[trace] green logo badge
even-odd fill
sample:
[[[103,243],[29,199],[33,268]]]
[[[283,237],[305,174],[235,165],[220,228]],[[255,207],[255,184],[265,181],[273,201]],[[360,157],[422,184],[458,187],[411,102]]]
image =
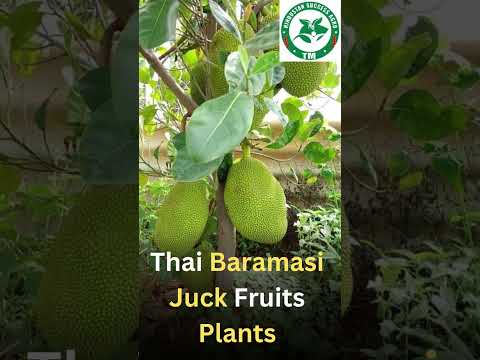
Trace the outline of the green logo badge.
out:
[[[320,60],[333,50],[339,38],[340,31],[340,27],[336,16],[332,10],[326,6],[318,2],[303,2],[294,6],[289,10],[286,13],[281,24],[281,37],[286,49],[294,56],[303,60]]]

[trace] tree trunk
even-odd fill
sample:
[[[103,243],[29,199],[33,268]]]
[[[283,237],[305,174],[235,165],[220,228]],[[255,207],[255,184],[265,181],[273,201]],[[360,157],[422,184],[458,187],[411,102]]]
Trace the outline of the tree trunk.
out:
[[[226,211],[224,200],[224,195],[225,183],[219,180],[216,195],[216,201],[218,225],[217,231],[218,243],[218,248],[217,250],[225,255],[225,259],[235,256],[236,248],[236,231]],[[233,273],[226,271],[217,273],[216,278],[216,286],[225,291],[231,290],[233,286]]]

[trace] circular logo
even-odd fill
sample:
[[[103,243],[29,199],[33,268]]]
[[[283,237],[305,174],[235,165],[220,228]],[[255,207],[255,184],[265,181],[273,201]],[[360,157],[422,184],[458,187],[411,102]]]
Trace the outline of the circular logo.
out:
[[[327,6],[317,2],[303,2],[292,7],[286,14],[283,19],[281,26],[281,34],[283,43],[290,53],[299,58],[305,60],[317,60],[322,58],[332,51],[336,44],[340,33],[340,26],[336,16]]]

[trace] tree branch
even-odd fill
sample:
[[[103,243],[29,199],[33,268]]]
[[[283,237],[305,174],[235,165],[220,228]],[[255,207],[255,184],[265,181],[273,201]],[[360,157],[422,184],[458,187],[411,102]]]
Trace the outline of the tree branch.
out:
[[[158,75],[162,80],[170,89],[176,96],[180,102],[187,110],[189,114],[193,113],[193,112],[198,106],[192,98],[186,94],[183,90],[177,83],[164,66],[159,60],[156,55],[151,52],[140,47],[140,52],[149,63]]]

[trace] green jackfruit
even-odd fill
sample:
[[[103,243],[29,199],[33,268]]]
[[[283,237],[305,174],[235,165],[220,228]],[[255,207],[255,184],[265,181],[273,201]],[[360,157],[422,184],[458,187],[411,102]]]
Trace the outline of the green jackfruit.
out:
[[[191,81],[191,95],[193,99],[197,104],[197,105],[201,105],[206,99],[207,93],[206,95],[207,75],[207,64],[203,61],[199,61],[192,69],[190,73]]]
[[[212,91],[212,96],[215,98],[227,94],[229,90],[229,86],[226,79],[224,71],[225,71],[224,66],[220,65],[212,65],[210,68],[211,81]]]
[[[213,290],[214,286],[214,281],[215,277],[213,272],[211,270],[211,259],[210,255],[214,250],[213,246],[207,241],[204,241],[198,245],[188,256],[195,257],[197,256],[197,252],[201,250],[202,256],[201,264],[202,268],[202,271],[188,272],[181,272],[180,278],[186,288],[193,292],[205,292]]]
[[[285,194],[280,184],[261,161],[248,157],[233,164],[228,173],[225,189],[225,204],[229,216],[239,232],[245,238],[265,244],[273,244],[282,240],[287,230],[287,214]]]
[[[41,279],[38,297],[34,310],[38,326],[49,347],[56,350],[75,348],[78,360],[113,359],[120,348],[122,350],[138,326],[138,280],[137,276],[138,258],[138,227],[137,222],[138,186],[125,186],[107,185],[88,188],[78,202],[64,219],[61,228],[46,257],[45,266],[46,271]]]
[[[269,111],[269,109],[263,100],[263,98],[260,98],[255,100],[254,110],[254,114],[251,127],[251,130],[257,129],[262,123],[266,115]]]
[[[272,22],[276,20],[279,20],[279,14],[277,13],[272,13],[272,14],[262,17],[260,23],[260,28],[262,28],[266,26]]]
[[[182,257],[189,253],[196,245],[202,234],[208,219],[209,211],[209,201],[207,195],[207,186],[202,180],[194,183],[178,183],[175,185],[157,211],[158,216],[154,236],[154,242],[160,251],[169,251],[175,256]]]
[[[290,95],[298,97],[303,97],[308,95],[319,88],[320,84],[324,77],[327,66],[327,63],[317,62],[286,62],[281,64],[286,68],[285,76],[282,82],[282,86]]]
[[[231,33],[221,28],[213,37],[209,56],[212,61],[218,64],[224,64],[225,61],[229,53],[237,51],[240,44],[240,41]],[[246,24],[245,29],[245,40],[249,40],[255,36],[255,33],[252,27],[248,24]],[[240,31],[244,31],[243,22],[240,25]]]

